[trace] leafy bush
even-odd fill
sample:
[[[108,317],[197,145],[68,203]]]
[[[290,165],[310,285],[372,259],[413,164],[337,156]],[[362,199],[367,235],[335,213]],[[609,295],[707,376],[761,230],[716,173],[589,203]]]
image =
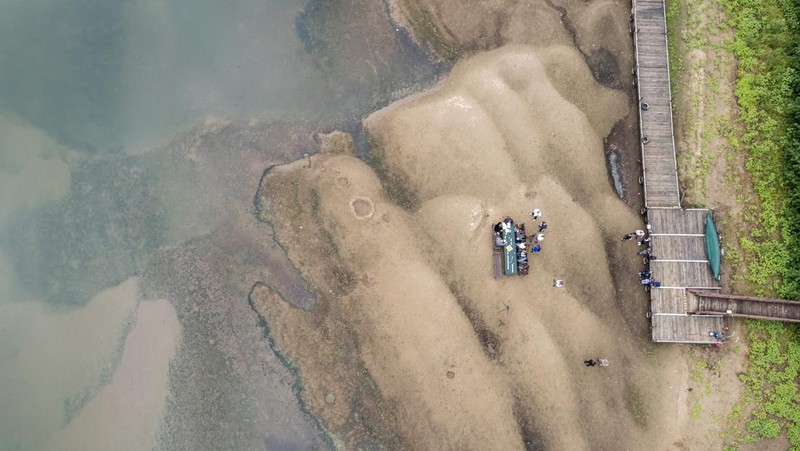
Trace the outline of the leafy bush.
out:
[[[721,0],[735,35],[729,49],[738,59],[736,95],[744,131],[739,144],[741,149],[747,152],[747,168],[753,178],[754,187],[760,201],[758,208],[752,208],[748,213],[757,219],[749,235],[739,238],[748,267],[747,277],[762,295],[777,295],[784,298],[800,299],[800,3],[796,0]],[[751,320],[749,324],[749,369],[741,378],[745,385],[745,397],[752,410],[745,438],[775,438],[783,428],[794,449],[800,449],[800,396],[797,384],[800,373],[800,334],[797,327]]]

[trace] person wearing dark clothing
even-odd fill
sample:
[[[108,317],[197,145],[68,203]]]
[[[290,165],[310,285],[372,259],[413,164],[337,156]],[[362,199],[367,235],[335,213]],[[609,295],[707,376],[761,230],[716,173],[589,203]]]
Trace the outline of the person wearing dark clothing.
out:
[[[639,277],[642,279],[646,279],[650,277],[650,273],[648,270],[644,270],[644,271],[639,272]]]
[[[631,233],[627,234],[622,237],[622,241],[628,241],[632,239],[635,235],[634,233]]]
[[[539,226],[539,232],[542,232],[546,230],[547,228],[547,222],[543,221],[542,221]]]
[[[588,367],[592,367],[596,365],[598,363],[593,360],[594,359],[584,360],[584,365]]]

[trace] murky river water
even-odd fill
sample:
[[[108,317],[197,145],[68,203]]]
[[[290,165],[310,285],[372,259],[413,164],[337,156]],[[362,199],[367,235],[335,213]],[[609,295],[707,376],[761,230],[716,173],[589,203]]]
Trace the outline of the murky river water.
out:
[[[296,398],[297,378],[271,350],[263,326],[247,304],[247,292],[256,280],[270,279],[303,297],[299,277],[286,267],[282,251],[269,242],[270,230],[253,219],[251,202],[261,172],[270,164],[296,159],[315,150],[314,131],[353,127],[366,112],[432,84],[443,68],[433,65],[389,20],[383,2],[352,1],[248,0],[210,1],[0,0],[0,255],[0,449],[134,449],[153,448],[204,449],[257,448],[284,449],[328,447],[329,441]]]

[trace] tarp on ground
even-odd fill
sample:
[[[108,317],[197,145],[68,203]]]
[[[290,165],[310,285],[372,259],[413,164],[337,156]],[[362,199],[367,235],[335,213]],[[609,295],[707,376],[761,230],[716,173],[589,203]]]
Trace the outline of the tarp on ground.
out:
[[[721,257],[719,237],[713,221],[712,214],[706,215],[705,235],[706,253],[712,274],[715,280],[720,281],[720,261]]]

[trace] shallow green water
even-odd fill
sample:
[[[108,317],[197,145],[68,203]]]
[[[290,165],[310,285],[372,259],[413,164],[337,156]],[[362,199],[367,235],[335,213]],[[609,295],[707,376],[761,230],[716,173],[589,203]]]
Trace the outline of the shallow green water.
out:
[[[135,321],[138,303],[164,296],[171,300],[184,332],[169,370],[169,400],[155,441],[160,448],[213,447],[327,447],[328,440],[294,397],[294,377],[273,354],[246,299],[252,282],[263,279],[301,294],[303,281],[287,267],[264,225],[248,223],[258,174],[269,164],[299,158],[315,149],[312,132],[354,127],[367,112],[433,83],[443,68],[435,65],[387,20],[385,4],[375,2],[246,0],[212,1],[0,0],[0,241],[0,448],[39,449],[74,421],[112,379]],[[128,281],[139,275],[136,299],[114,292],[88,305],[97,294]],[[117,302],[119,309],[105,314],[101,304]],[[62,340],[59,333],[79,338]]]

